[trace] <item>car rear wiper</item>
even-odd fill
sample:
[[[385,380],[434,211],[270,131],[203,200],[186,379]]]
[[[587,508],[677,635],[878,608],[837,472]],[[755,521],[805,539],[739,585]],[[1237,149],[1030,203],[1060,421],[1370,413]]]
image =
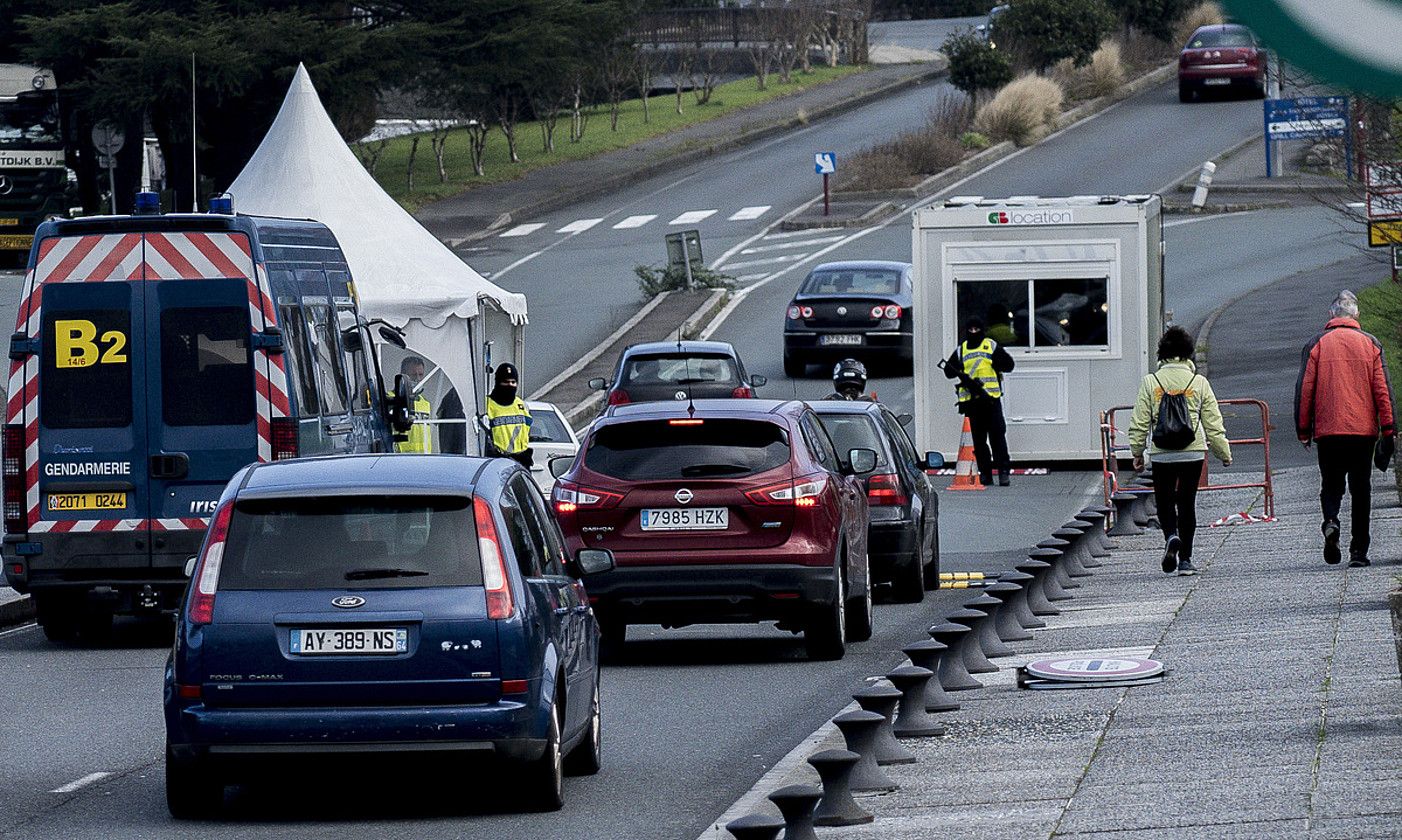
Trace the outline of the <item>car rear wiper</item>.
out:
[[[682,477],[696,477],[704,475],[737,474],[750,471],[750,467],[746,465],[732,464],[701,464],[682,467],[681,472]]]
[[[347,581],[402,577],[427,576],[429,572],[422,570],[399,568],[368,568],[353,570],[345,573],[344,577]]]

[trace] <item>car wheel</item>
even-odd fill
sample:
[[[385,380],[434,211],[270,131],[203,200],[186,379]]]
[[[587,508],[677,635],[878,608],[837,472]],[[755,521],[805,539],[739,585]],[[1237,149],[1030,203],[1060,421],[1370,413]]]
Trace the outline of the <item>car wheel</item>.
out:
[[[1180,81],[1178,90],[1179,102],[1186,103],[1192,101],[1193,93],[1192,87],[1185,83]]]
[[[930,560],[925,565],[924,581],[927,589],[931,591],[939,589],[940,583],[940,540],[937,526],[931,544]]]
[[[804,643],[809,658],[815,660],[840,660],[845,654],[846,633],[845,576],[839,568],[837,572],[837,592],[829,603],[813,605],[811,614],[804,630]]]
[[[212,774],[205,764],[197,760],[180,760],[175,758],[167,744],[165,763],[165,785],[167,806],[171,815],[178,819],[202,819],[216,815],[223,803],[224,786],[222,780]]]
[[[81,613],[79,633],[84,642],[91,644],[100,644],[109,641],[112,635],[114,615],[112,611],[103,607],[95,605],[89,605]]]
[[[546,745],[540,757],[526,764],[521,774],[521,795],[525,806],[534,811],[556,811],[563,807],[563,761],[561,751],[561,728],[559,716],[560,702],[552,702]]]
[[[50,594],[45,595],[35,594],[33,598],[37,620],[47,639],[56,642],[68,642],[74,640],[79,628],[79,612],[81,605],[68,598]]]
[[[807,363],[800,358],[793,357],[789,353],[785,353],[783,357],[783,367],[786,377],[791,378],[801,378],[805,375],[807,367]]]
[[[579,744],[575,746],[565,758],[564,771],[570,775],[595,775],[601,768],[601,690],[599,677],[596,673],[591,704],[590,717],[586,736]]]
[[[598,621],[600,630],[600,653],[599,657],[601,661],[614,661],[622,657],[626,638],[627,624],[621,621],[601,617]]]
[[[846,634],[848,641],[859,642],[870,640],[873,632],[873,596],[870,578],[862,594],[849,598],[846,605],[846,613],[845,620],[847,628]]]
[[[926,586],[924,546],[925,539],[923,531],[917,532],[916,549],[906,563],[896,568],[892,581],[892,597],[898,603],[919,603],[923,601]]]

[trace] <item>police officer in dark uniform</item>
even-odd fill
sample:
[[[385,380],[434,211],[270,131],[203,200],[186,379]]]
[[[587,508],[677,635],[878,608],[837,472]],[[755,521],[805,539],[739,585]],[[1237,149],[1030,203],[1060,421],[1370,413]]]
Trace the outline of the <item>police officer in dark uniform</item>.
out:
[[[867,369],[860,361],[848,358],[837,363],[833,371],[834,392],[823,399],[830,400],[865,401],[875,402],[873,398],[863,393],[868,379]]]

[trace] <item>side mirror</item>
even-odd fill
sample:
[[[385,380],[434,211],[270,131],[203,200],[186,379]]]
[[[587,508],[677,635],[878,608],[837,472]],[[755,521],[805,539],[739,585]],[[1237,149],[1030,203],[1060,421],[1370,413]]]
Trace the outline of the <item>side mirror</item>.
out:
[[[765,386],[767,383],[767,377],[760,375],[751,376],[751,385],[756,388]]]
[[[590,390],[605,390],[607,386],[607,383],[605,379],[596,377],[589,379],[587,385]]]
[[[599,574],[613,570],[615,566],[615,560],[611,551],[606,549],[581,549],[577,552],[575,563],[581,577]]]
[[[856,448],[849,451],[847,460],[850,467],[851,474],[859,475],[871,472],[877,467],[877,455],[874,450],[866,448]]]
[[[192,576],[197,562],[197,557],[192,556],[186,559],[184,567],[184,575],[188,578]]]
[[[930,451],[925,453],[922,468],[929,470],[936,470],[944,468],[946,464],[944,456],[940,452]]]
[[[556,456],[549,459],[548,464],[548,469],[552,476],[557,479],[561,478],[568,472],[574,461],[574,457],[570,456]]]
[[[406,433],[413,427],[413,421],[409,399],[410,387],[404,374],[396,374],[394,382],[394,395],[386,400],[386,409],[390,423],[395,432]]]
[[[899,425],[903,427],[908,427],[913,420],[913,415],[909,414],[899,414],[896,418]]]
[[[407,343],[402,333],[395,329],[385,324],[381,324],[378,329],[378,333],[383,339],[401,349],[407,349]]]
[[[359,327],[352,327],[344,328],[341,333],[342,344],[344,351],[349,353],[362,352],[364,347],[364,342],[363,335]]]

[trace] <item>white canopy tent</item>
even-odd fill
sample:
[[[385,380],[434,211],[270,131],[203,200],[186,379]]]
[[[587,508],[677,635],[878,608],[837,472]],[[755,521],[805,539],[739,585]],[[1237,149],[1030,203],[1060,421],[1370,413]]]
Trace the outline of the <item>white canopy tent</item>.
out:
[[[411,350],[428,358],[457,387],[465,408],[482,411],[485,388],[478,375],[488,362],[522,361],[527,307],[525,297],[493,285],[465,263],[421,225],[377,184],[342,138],[325,110],[304,66],[299,66],[278,115],[255,153],[229,189],[236,211],[254,215],[314,219],[329,226],[345,254],[366,316],[382,319],[402,329]],[[429,392],[441,395],[448,387],[440,384]],[[492,359],[482,358],[490,341]],[[396,366],[384,371],[392,379]]]

